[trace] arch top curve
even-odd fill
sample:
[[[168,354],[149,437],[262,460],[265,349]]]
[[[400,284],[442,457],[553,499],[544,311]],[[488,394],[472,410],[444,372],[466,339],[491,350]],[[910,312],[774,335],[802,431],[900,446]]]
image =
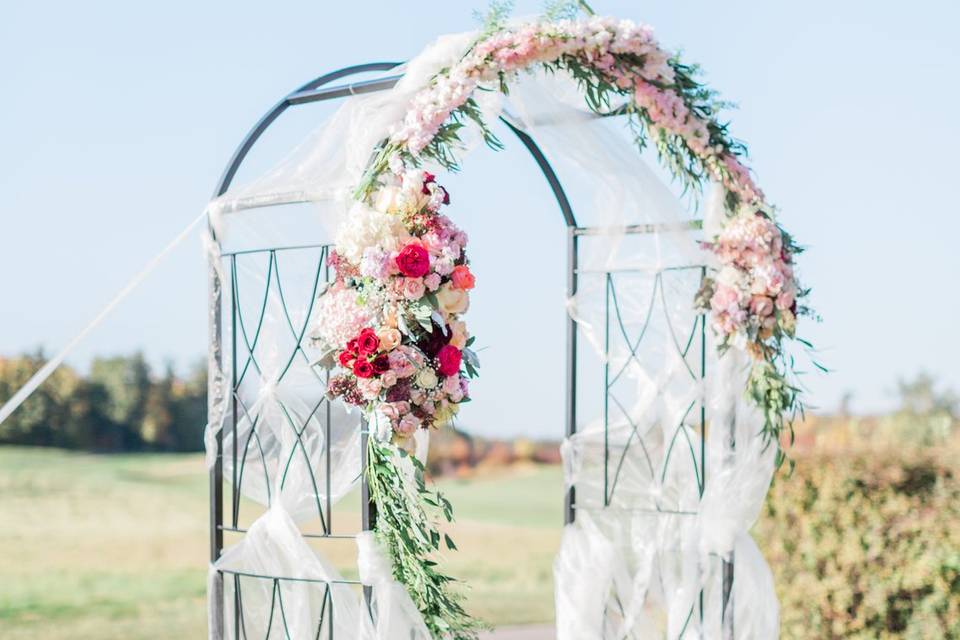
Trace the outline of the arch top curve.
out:
[[[272,123],[290,107],[309,101],[303,99],[306,95],[327,84],[348,76],[379,71],[388,71],[402,64],[402,62],[372,62],[342,68],[317,77],[289,93],[264,114],[244,137],[230,158],[218,182],[213,194],[213,199],[223,195],[229,188],[239,168],[252,148]]]
[[[213,193],[215,199],[228,191],[237,172],[256,143],[275,121],[290,107],[391,89],[404,76],[400,74],[328,87],[330,83],[350,76],[373,72],[393,70],[405,63],[388,61],[366,63],[344,67],[317,77],[289,93],[262,116],[245,136],[232,155]],[[517,137],[534,159],[546,179],[563,217],[565,226],[572,229],[577,228],[577,222],[569,199],[556,172],[532,136],[501,115],[500,120]]]

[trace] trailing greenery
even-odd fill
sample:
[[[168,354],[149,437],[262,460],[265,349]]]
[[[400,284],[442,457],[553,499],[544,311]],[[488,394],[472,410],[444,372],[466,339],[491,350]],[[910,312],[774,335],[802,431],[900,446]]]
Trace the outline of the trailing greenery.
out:
[[[437,528],[436,522],[440,516],[447,522],[453,522],[452,504],[438,491],[427,489],[424,479],[424,467],[420,461],[405,450],[371,437],[368,441],[368,463],[366,473],[371,500],[377,507],[376,535],[386,548],[393,562],[394,578],[406,587],[433,637],[454,640],[474,640],[482,625],[467,614],[462,605],[462,595],[453,590],[454,579],[440,572],[434,557],[441,549],[441,541],[447,550],[455,550],[456,546],[451,538]]]

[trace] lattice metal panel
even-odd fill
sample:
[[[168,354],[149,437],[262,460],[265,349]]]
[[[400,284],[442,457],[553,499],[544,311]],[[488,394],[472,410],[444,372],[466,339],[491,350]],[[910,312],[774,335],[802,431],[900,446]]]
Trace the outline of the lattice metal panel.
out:
[[[331,246],[323,245],[243,251],[223,254],[223,273],[229,282],[223,319],[229,344],[230,407],[222,437],[224,479],[229,489],[229,504],[219,530],[243,535],[248,531],[246,523],[253,521],[279,500],[304,523],[302,537],[322,544],[324,540],[354,538],[354,533],[334,529],[335,504],[343,485],[359,481],[363,437],[338,441],[332,428],[335,419],[346,420],[342,404],[325,396],[329,374],[314,366],[317,354],[309,352],[309,326],[317,300],[332,278],[328,258]],[[334,638],[336,615],[357,616],[357,580],[328,581],[225,570],[226,638],[287,638],[289,616],[309,616],[317,638]],[[348,446],[356,447],[357,464],[350,478],[333,478],[333,452]],[[291,598],[311,604],[289,612]],[[251,612],[250,601],[258,603]]]
[[[638,615],[647,616],[647,628],[660,628],[664,637],[722,637],[722,620],[709,612],[722,610],[720,606],[706,606],[714,599],[718,604],[724,593],[724,571],[733,572],[719,557],[700,558],[696,543],[699,503],[709,478],[706,450],[709,427],[704,386],[707,374],[707,332],[705,315],[694,310],[692,302],[706,270],[702,265],[593,269],[578,269],[581,245],[575,241],[571,270],[574,290],[589,304],[603,308],[586,315],[586,322],[574,327],[581,339],[574,341],[575,356],[570,385],[577,389],[575,410],[583,416],[577,423],[576,481],[570,522],[580,513],[589,512],[591,521],[617,549],[623,572],[615,581],[604,615],[604,637],[615,640],[638,637],[634,632]],[[623,587],[627,579],[648,585],[642,593]],[[593,230],[581,228],[579,242],[590,242]],[[588,418],[599,413],[599,425]],[[631,598],[622,600],[623,591],[630,592]]]

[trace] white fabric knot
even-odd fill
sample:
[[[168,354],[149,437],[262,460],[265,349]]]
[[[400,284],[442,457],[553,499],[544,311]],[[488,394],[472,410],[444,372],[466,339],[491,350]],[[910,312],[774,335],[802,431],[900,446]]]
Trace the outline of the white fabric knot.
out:
[[[278,387],[277,380],[270,380],[268,381],[264,381],[258,393],[258,399],[263,400],[275,400]]]

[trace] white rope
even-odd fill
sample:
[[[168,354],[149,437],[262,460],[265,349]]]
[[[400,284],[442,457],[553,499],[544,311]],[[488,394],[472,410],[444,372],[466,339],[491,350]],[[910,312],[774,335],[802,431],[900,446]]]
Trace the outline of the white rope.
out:
[[[111,314],[114,309],[148,277],[169,253],[185,240],[206,217],[206,210],[182,231],[161,251],[148,262],[115,296],[96,316],[93,320],[76,335],[69,343],[30,378],[0,409],[0,425],[4,422],[60,365],[79,344]]]

